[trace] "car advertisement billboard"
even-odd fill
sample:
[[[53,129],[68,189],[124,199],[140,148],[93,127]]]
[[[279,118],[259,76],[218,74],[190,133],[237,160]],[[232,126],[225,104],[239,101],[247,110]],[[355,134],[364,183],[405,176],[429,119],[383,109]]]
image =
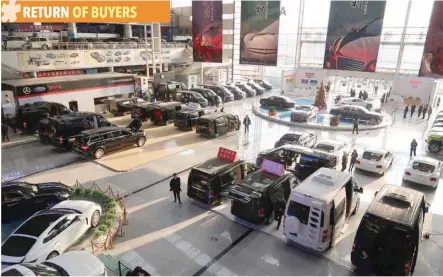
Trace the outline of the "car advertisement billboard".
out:
[[[223,38],[222,30],[223,32],[222,23],[223,5],[222,1],[192,1],[192,25],[193,47],[193,62],[204,62],[221,63],[222,61],[223,43],[222,36]]]
[[[386,1],[331,1],[327,34],[324,62],[324,69],[348,70],[352,71],[375,72],[376,67],[384,16],[386,5]]]
[[[428,77],[441,78],[443,77],[443,26],[442,22],[443,14],[443,1],[435,1],[434,4],[427,35],[426,40],[424,45],[424,49],[419,76],[424,76]]]
[[[240,45],[240,64],[248,64],[259,65],[276,66],[277,64],[278,45],[280,10],[280,1],[241,1],[241,8]]]

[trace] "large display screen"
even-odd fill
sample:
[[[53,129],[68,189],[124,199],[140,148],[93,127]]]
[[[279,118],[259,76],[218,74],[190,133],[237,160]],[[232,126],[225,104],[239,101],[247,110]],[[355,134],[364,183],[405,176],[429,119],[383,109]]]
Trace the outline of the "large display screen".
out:
[[[353,71],[374,72],[376,67],[384,16],[386,5],[386,1],[331,1],[324,62],[324,69],[349,70]]]
[[[223,6],[222,1],[192,1],[192,24],[193,46],[193,62],[204,62],[221,63],[222,61],[223,44],[222,23]]]
[[[246,64],[261,65],[276,66],[277,63],[279,28],[280,8],[280,1],[241,1],[241,8],[240,53],[240,64]]]
[[[419,76],[424,76],[428,77],[441,78],[443,77],[443,1],[435,1],[434,4],[429,26],[427,35],[424,47],[424,50]]]

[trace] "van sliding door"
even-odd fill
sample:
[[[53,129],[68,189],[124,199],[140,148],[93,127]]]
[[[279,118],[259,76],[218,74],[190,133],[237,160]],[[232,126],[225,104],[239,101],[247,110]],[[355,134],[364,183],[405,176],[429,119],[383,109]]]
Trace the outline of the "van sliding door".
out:
[[[334,201],[333,212],[331,212],[330,219],[333,230],[332,236],[331,241],[332,239],[331,245],[334,246],[338,241],[339,236],[342,229],[345,223],[346,205],[346,195],[345,188],[343,187],[334,199]]]

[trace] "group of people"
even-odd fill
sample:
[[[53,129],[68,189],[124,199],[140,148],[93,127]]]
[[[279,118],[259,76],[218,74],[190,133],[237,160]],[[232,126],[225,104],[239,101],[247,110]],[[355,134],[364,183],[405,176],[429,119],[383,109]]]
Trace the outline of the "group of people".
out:
[[[366,90],[360,90],[358,97],[358,98],[363,100],[367,100],[369,95],[368,94]],[[352,97],[356,97],[356,90],[352,88],[351,88],[350,92],[350,96]]]
[[[426,114],[428,114],[428,118],[427,119],[428,121],[432,113],[432,107],[427,105],[420,105],[418,109],[418,117],[419,119],[422,115],[422,119],[425,119]],[[409,105],[406,106],[404,110],[404,119],[406,119],[408,113],[410,110],[410,118],[411,116],[411,119],[414,114],[416,109],[416,105],[414,103],[409,109]]]

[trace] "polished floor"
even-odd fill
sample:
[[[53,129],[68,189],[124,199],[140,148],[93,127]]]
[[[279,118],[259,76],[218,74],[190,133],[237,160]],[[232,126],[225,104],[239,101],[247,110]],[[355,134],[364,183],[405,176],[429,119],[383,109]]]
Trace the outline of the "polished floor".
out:
[[[148,140],[146,146],[113,153],[96,162],[79,160],[71,153],[56,153],[38,143],[3,150],[2,176],[24,176],[28,182],[60,181],[72,186],[77,180],[85,185],[95,182],[102,188],[110,186],[121,195],[127,195],[126,201],[129,223],[124,229],[125,236],[117,240],[116,248],[109,251],[130,267],[141,266],[154,275],[353,275],[349,257],[356,228],[364,211],[375,192],[384,184],[407,186],[424,192],[431,205],[424,229],[434,235],[422,241],[415,275],[443,275],[443,183],[435,191],[414,185],[401,183],[403,170],[409,159],[409,144],[414,137],[418,142],[418,155],[427,155],[424,150],[424,136],[428,122],[416,117],[403,119],[400,111],[391,110],[395,124],[385,129],[362,132],[356,136],[346,132],[338,132],[293,128],[276,124],[254,116],[251,110],[252,105],[258,105],[257,99],[246,99],[225,104],[225,111],[235,113],[242,118],[247,114],[252,118],[251,132],[245,136],[243,130],[215,139],[201,138],[194,133],[177,131],[173,126],[155,127],[145,124]],[[295,131],[310,131],[322,138],[331,138],[344,141],[359,151],[369,147],[380,147],[389,149],[395,155],[393,167],[382,177],[358,171],[354,173],[359,184],[365,188],[359,212],[347,223],[340,241],[336,246],[322,255],[307,252],[284,242],[280,231],[275,230],[275,225],[265,226],[247,226],[237,222],[229,213],[229,201],[213,210],[207,210],[197,205],[186,196],[186,179],[191,167],[216,155],[220,146],[236,150],[241,158],[253,161],[259,152],[273,147],[274,143],[285,133]],[[169,190],[169,178],[176,171],[182,179],[182,205],[173,202],[173,197]],[[20,167],[20,174],[14,173]]]

